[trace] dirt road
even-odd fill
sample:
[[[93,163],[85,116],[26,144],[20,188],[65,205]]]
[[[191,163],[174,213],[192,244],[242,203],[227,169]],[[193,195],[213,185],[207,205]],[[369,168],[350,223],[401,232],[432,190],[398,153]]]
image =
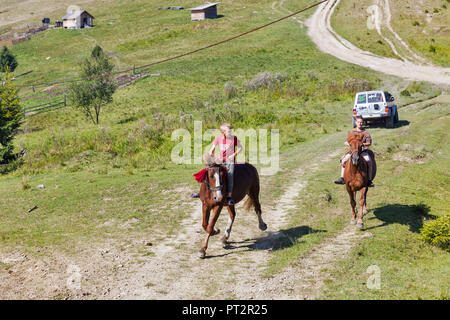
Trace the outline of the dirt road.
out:
[[[308,35],[321,51],[332,55],[342,60],[381,72],[411,80],[418,81],[426,81],[438,84],[450,85],[450,68],[446,68],[428,65],[422,65],[417,62],[418,58],[414,57],[415,62],[408,60],[403,61],[396,59],[379,56],[356,47],[336,33],[331,26],[330,20],[332,15],[340,0],[330,0],[320,5],[311,18],[306,21],[308,28]]]

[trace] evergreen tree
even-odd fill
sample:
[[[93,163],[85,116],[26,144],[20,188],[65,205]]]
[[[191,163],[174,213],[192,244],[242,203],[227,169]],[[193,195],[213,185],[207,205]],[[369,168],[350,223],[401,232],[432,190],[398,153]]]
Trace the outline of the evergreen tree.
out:
[[[6,46],[3,46],[3,47],[0,53],[0,72],[5,72],[9,71],[10,72],[14,72],[14,71],[18,65],[18,63],[15,57],[9,50]]]
[[[14,159],[13,151],[14,147],[12,141],[21,123],[23,112],[18,95],[18,91],[14,86],[11,80],[12,76],[10,73],[6,72],[4,80],[0,81],[0,155],[0,164],[5,164]]]

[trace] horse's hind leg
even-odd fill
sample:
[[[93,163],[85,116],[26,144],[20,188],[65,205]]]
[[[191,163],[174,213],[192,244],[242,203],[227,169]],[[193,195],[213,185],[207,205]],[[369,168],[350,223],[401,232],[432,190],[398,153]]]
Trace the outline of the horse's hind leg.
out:
[[[235,207],[233,206],[229,206],[227,207],[229,214],[228,224],[226,229],[224,235],[221,240],[223,245],[227,245],[228,241],[235,218],[236,214]]]
[[[365,196],[367,191],[367,187],[360,189],[360,202],[359,200],[360,209],[358,213],[358,217],[357,226],[358,228],[362,228],[363,226],[363,219],[365,203]]]
[[[350,223],[354,225],[355,223],[356,225],[356,211],[355,206],[356,208],[355,194],[354,192],[347,189],[349,195],[351,207],[352,209],[352,214],[351,221]]]
[[[250,198],[254,207],[256,214],[258,218],[259,229],[263,231],[267,229],[267,225],[266,224],[263,220],[262,218],[262,214],[261,205],[259,201],[259,194],[260,188],[259,190],[259,185],[256,185],[251,188],[249,193],[248,195]]]

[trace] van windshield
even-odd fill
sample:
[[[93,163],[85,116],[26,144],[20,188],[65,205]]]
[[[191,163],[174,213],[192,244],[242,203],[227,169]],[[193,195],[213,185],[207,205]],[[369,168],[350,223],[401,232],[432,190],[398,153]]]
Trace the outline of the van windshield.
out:
[[[357,104],[367,103],[366,102],[366,94],[359,94],[357,98]]]
[[[383,98],[382,93],[378,93],[380,92],[376,93],[369,93],[368,96],[368,102],[370,103],[383,102]]]

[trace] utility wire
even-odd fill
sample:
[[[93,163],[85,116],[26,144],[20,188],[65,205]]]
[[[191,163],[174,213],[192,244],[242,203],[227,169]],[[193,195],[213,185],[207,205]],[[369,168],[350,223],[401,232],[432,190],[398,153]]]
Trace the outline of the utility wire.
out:
[[[261,26],[257,27],[245,32],[218,42],[196,49],[185,53],[168,58],[144,65],[123,70],[104,74],[86,79],[82,79],[80,78],[72,80],[60,81],[31,85],[16,85],[16,87],[33,87],[46,86],[73,82],[86,81],[108,76],[118,74],[124,73],[145,68],[177,59],[217,46],[241,37],[269,26],[284,20],[315,7],[329,0],[324,0],[314,4],[283,17]]]

